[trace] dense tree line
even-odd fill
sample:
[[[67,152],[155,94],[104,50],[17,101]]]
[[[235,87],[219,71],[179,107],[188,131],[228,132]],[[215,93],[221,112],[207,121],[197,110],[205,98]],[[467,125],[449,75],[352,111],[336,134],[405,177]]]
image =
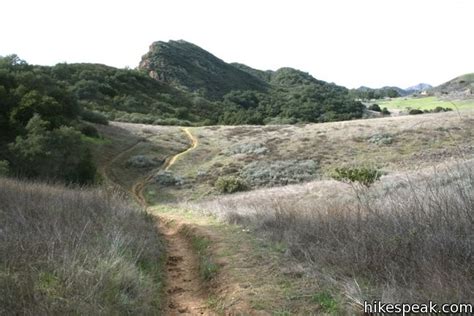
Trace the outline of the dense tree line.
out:
[[[90,153],[84,141],[84,134],[79,131],[86,126],[78,120],[82,110],[75,96],[65,84],[57,80],[42,68],[32,66],[15,56],[0,57],[0,159],[4,168],[3,172],[20,176],[33,178],[37,177],[76,183],[90,183],[94,181],[96,172]]]
[[[394,98],[404,96],[408,94],[407,92],[400,88],[394,87],[385,87],[377,89],[374,89],[366,87],[361,87],[357,89],[351,89],[350,94],[353,98],[357,99],[368,100],[388,98]]]
[[[283,68],[273,74],[271,78],[272,88],[266,92],[246,91],[232,91],[224,96],[221,107],[226,109],[218,121],[224,124],[257,124],[278,123],[323,122],[345,120],[361,117],[364,109],[363,105],[350,97],[346,88],[315,79],[308,74],[289,68]]]

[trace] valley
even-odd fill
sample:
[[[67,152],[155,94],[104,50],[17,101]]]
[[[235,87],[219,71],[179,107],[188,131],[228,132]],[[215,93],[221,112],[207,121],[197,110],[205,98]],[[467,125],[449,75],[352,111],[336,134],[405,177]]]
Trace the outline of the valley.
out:
[[[318,79],[304,71],[289,67],[261,71],[240,63],[228,63],[200,47],[184,40],[154,41],[136,69],[123,69],[92,63],[60,63],[53,66],[31,65],[14,54],[0,58],[0,252],[7,255],[0,257],[0,314],[199,315],[362,315],[364,302],[378,300],[386,302],[471,302],[474,295],[472,261],[474,193],[474,75],[465,74],[434,87],[424,83],[405,89],[393,86],[351,89]]]
[[[299,220],[314,221],[309,214],[323,211],[328,207],[343,213],[347,205],[359,205],[358,196],[389,194],[395,199],[402,194],[412,194],[410,190],[403,193],[404,183],[414,183],[456,177],[461,181],[472,172],[474,112],[466,110],[459,113],[455,112],[306,125],[240,126],[218,126],[181,129],[177,127],[152,126],[143,124],[113,123],[109,126],[99,126],[102,135],[111,140],[103,146],[140,141],[131,147],[117,147],[109,171],[123,188],[135,195],[136,201],[161,220],[160,229],[168,244],[167,291],[167,314],[233,314],[246,313],[252,315],[281,314],[306,314],[317,310],[323,314],[338,314],[358,310],[363,299],[377,295],[380,280],[373,280],[363,287],[347,279],[332,279],[343,266],[325,274],[320,270],[323,262],[316,266],[307,258],[313,255],[292,242],[301,237],[296,231],[307,230]],[[374,167],[384,172],[381,181],[368,191],[363,188],[332,180],[332,172],[339,166],[362,166]],[[233,176],[245,179],[252,191],[223,196],[215,186],[217,179],[224,176]],[[138,157],[145,157],[144,161],[161,162],[147,167],[132,165]],[[253,163],[257,166],[259,174],[246,170]],[[315,237],[304,242],[310,248]],[[361,270],[354,278],[366,278]],[[420,187],[419,198],[427,193]],[[433,292],[430,297],[447,294]],[[387,222],[387,231],[393,225]]]

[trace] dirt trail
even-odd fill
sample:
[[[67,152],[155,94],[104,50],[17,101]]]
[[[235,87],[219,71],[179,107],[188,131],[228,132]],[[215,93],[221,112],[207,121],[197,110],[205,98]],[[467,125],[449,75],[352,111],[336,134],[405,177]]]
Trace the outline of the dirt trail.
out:
[[[166,159],[164,164],[159,168],[165,170],[169,170],[170,167],[174,165],[178,158],[183,155],[194,149],[198,146],[198,139],[190,132],[188,128],[182,128],[182,130],[191,141],[191,146],[182,152],[170,157]],[[136,182],[132,188],[131,192],[137,202],[142,206],[146,208],[149,206],[147,203],[145,198],[143,194],[143,190],[147,183],[153,178],[154,172],[151,173],[151,174],[144,178]]]
[[[161,215],[157,215],[160,219],[159,230],[166,240],[168,257],[166,262],[165,291],[167,298],[163,310],[163,315],[215,315],[207,306],[206,301],[208,297],[199,274],[199,258],[184,235],[180,233],[181,225]],[[145,208],[149,206],[143,193],[143,189],[152,178],[156,170],[149,175],[141,179],[134,184],[131,190],[132,195],[139,204]],[[183,155],[194,149],[198,146],[198,139],[186,128],[181,129],[191,141],[191,146],[186,150],[167,159],[160,169],[169,170],[176,162]],[[138,142],[115,157],[104,169],[104,174],[111,180],[107,173],[107,169],[116,161],[135,147]]]
[[[166,285],[165,289],[167,296],[166,306],[163,311],[165,315],[215,315],[209,309],[206,303],[209,295],[208,295],[200,277],[199,270],[199,258],[184,235],[179,231],[181,226],[172,221],[167,221],[166,217],[160,216],[160,230],[167,240],[167,246],[168,256],[166,264]]]
[[[196,137],[190,132],[188,128],[182,128],[183,131],[191,141],[192,142],[190,147],[186,150],[172,157],[169,161],[170,162],[165,163],[164,169],[167,170],[176,162],[179,157],[185,154],[194,149],[198,146],[198,141]]]

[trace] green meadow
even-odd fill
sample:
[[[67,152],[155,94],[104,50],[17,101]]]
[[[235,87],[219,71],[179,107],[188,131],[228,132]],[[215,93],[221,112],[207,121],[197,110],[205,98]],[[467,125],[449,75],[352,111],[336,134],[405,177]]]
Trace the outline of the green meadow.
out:
[[[448,107],[454,109],[459,109],[474,108],[474,100],[443,100],[436,98],[438,97],[430,96],[428,97],[422,97],[416,98],[404,97],[396,98],[388,100],[382,100],[378,103],[381,108],[386,107],[389,109],[397,109],[404,110],[408,108],[415,109],[425,110],[429,110],[433,109],[437,107]]]

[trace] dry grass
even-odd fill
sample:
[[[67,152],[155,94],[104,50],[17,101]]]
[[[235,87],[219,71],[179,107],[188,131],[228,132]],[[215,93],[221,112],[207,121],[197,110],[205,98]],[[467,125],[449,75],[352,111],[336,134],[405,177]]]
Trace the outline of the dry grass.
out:
[[[336,285],[348,297],[348,302],[359,306],[363,300],[379,299],[389,302],[418,302],[430,299],[440,302],[472,301],[474,297],[473,267],[474,215],[474,160],[469,162],[434,170],[388,176],[369,189],[331,181],[322,181],[280,188],[268,189],[222,197],[192,205],[196,209],[214,214],[230,222],[240,224],[287,247],[287,252],[311,266],[314,273]]]
[[[58,186],[0,178],[0,314],[49,315],[79,314],[84,315],[112,314],[116,315],[137,314],[149,315],[159,313],[160,281],[160,261],[162,257],[162,243],[156,232],[152,217],[131,207],[119,196],[96,189],[70,189]]]
[[[191,132],[199,139],[199,146],[180,158],[170,170],[174,176],[183,179],[183,186],[161,186],[151,185],[147,187],[147,193],[150,200],[156,202],[170,202],[201,199],[206,196],[219,194],[213,185],[219,177],[231,175],[245,178],[255,188],[272,184],[266,178],[282,184],[328,178],[335,168],[357,166],[373,167],[390,173],[415,169],[421,166],[429,166],[449,159],[474,158],[474,111],[465,110],[459,113],[455,112],[339,122],[318,124],[296,125],[249,126],[221,126],[190,128]],[[307,177],[297,177],[309,168],[295,169],[284,179],[274,172],[274,164],[290,163],[294,166],[304,161],[313,161],[318,169]],[[253,179],[253,171],[250,180],[246,171],[252,163],[258,167],[256,171],[265,176],[261,179]],[[184,133],[177,131],[174,137],[185,137]],[[161,127],[165,133],[168,127]]]
[[[189,145],[188,140],[178,127],[166,126],[155,126],[142,124],[138,124],[111,122],[109,126],[98,125],[96,126],[104,140],[101,144],[93,147],[94,157],[103,175],[105,172],[112,182],[119,185],[126,190],[130,190],[138,179],[144,177],[150,172],[155,169],[159,169],[165,159],[177,153],[186,149]],[[152,162],[144,165],[139,165],[132,162],[141,156]]]

